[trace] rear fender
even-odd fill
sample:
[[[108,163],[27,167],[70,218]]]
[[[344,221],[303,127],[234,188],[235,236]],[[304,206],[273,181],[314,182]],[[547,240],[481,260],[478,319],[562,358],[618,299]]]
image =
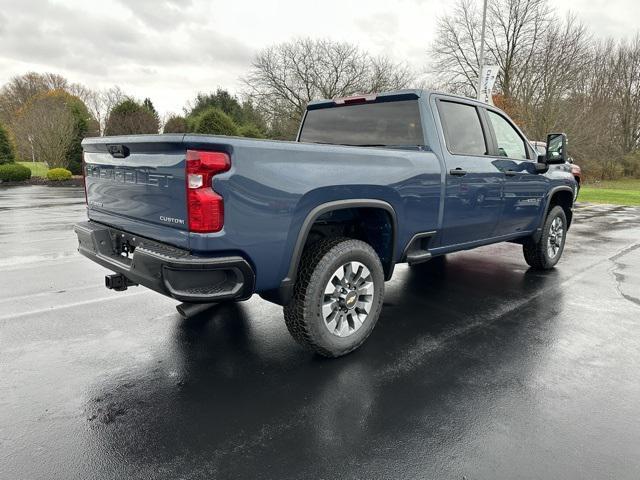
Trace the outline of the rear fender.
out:
[[[280,287],[260,294],[265,299],[281,305],[288,304],[292,296],[299,265],[306,242],[314,222],[323,215],[332,211],[357,208],[367,208],[383,210],[388,213],[392,226],[391,249],[391,256],[384,266],[386,280],[391,277],[395,265],[397,241],[398,223],[396,210],[392,204],[384,200],[364,198],[329,201],[316,206],[305,215],[296,237],[285,278],[281,282]]]

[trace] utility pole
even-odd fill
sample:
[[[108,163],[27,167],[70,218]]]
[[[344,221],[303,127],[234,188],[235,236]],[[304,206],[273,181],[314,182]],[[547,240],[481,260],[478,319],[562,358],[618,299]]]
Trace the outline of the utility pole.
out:
[[[481,94],[483,80],[482,77],[482,72],[484,65],[485,38],[486,25],[487,7],[487,0],[483,0],[483,13],[481,31],[479,58],[478,82],[477,95],[477,99],[481,101]]]

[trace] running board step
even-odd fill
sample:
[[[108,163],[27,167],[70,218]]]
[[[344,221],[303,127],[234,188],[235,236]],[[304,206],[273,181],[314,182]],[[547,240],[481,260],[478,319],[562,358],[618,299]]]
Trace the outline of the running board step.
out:
[[[433,255],[429,252],[424,250],[416,250],[409,253],[406,258],[409,264],[415,264],[425,262],[431,259]]]
[[[436,232],[434,231],[427,232],[422,232],[414,235],[405,250],[404,259],[408,264],[415,264],[425,262],[431,259],[432,255],[428,250],[432,239]]]

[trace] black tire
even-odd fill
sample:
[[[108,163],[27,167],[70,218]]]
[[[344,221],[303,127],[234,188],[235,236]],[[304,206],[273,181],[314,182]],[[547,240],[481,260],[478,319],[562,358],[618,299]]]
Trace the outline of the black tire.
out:
[[[566,215],[562,207],[558,206],[554,206],[548,213],[542,228],[542,233],[538,241],[534,241],[532,237],[528,239],[523,243],[523,252],[525,260],[532,268],[539,270],[547,270],[553,268],[561,258],[566,240],[567,228],[567,220]],[[555,245],[555,239],[557,236],[552,234],[552,227],[558,218],[562,225],[562,236],[558,245],[556,254],[552,256],[550,250],[552,244]],[[553,237],[551,243],[549,237]]]
[[[288,305],[284,307],[284,317],[288,330],[296,341],[305,347],[326,357],[337,357],[347,354],[359,347],[367,338],[375,326],[382,308],[384,292],[384,275],[382,265],[378,256],[371,246],[363,241],[341,237],[320,240],[304,251],[302,257],[292,299]],[[360,326],[347,336],[342,337],[332,333],[326,323],[322,311],[322,304],[325,299],[325,288],[332,279],[335,271],[348,262],[359,262],[369,270],[373,288],[373,296],[368,314]]]

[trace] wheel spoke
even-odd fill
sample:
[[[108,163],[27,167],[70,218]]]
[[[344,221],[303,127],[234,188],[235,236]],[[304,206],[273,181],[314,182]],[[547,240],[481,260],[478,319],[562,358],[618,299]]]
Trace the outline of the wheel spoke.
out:
[[[338,328],[338,334],[341,336],[347,336],[349,332],[349,327],[347,317],[344,313],[341,313]]]
[[[326,322],[326,325],[330,332],[335,334],[337,330],[337,325],[339,317],[339,315],[335,315],[330,321]]]
[[[357,302],[356,306],[356,310],[368,315],[371,303],[371,302],[370,300],[368,301],[361,301]]]
[[[329,295],[334,296],[337,290],[336,286],[333,281],[335,278],[334,276],[326,286],[324,292],[325,295]]]
[[[349,315],[351,319],[351,323],[353,324],[354,331],[359,329],[362,325],[362,321],[359,315],[355,312],[353,312]]]
[[[332,299],[324,302],[322,306],[322,314],[325,319],[328,319],[334,311],[336,307],[336,302]]]
[[[344,266],[344,273],[343,284],[348,284],[346,283],[352,282],[351,281],[353,277],[353,267],[352,269],[353,262],[349,263]]]
[[[360,286],[359,287],[357,291],[359,296],[362,295],[372,295],[374,289],[373,282],[366,282]]]
[[[358,288],[369,280],[371,275],[369,270],[363,265],[362,265],[361,269],[359,272],[359,276],[356,283],[356,288]]]
[[[364,268],[365,268],[364,265],[358,263],[352,262],[351,265],[352,265],[352,269],[354,273],[351,280],[352,280],[352,285],[357,285],[360,281],[362,277],[362,273]]]

